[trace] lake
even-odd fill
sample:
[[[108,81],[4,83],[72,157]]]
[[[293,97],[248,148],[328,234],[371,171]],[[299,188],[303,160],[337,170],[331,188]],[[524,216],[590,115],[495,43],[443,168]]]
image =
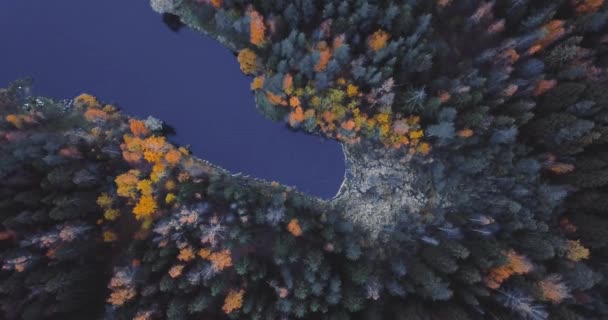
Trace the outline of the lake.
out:
[[[152,115],[172,125],[178,131],[173,140],[183,145],[190,144],[194,154],[228,170],[297,187],[301,191],[325,198],[331,198],[336,194],[344,176],[344,158],[340,145],[336,142],[288,130],[284,123],[278,123],[265,119],[255,107],[249,79],[243,75],[233,54],[213,40],[185,28],[176,33],[172,32],[149,6],[147,0],[116,0],[94,1],[70,0],[1,0],[0,5],[0,87],[4,87],[11,81],[30,76],[34,78],[34,94],[63,99],[72,98],[83,92],[91,93],[103,101],[117,104],[129,114],[141,117]]]

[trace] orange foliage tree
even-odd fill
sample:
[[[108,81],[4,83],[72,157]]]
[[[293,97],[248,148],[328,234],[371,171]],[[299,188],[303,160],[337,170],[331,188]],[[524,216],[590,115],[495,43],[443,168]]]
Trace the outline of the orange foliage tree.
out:
[[[236,310],[240,309],[243,303],[244,289],[243,291],[242,289],[238,291],[230,290],[228,294],[225,299],[222,309],[226,314],[229,314]]]
[[[490,288],[494,289],[498,289],[502,284],[506,280],[512,275],[515,274],[519,275],[521,274],[525,274],[531,271],[533,267],[530,261],[522,255],[517,254],[514,250],[510,250],[507,254],[507,260],[506,264],[493,268],[486,276],[484,279],[484,283]]]
[[[262,15],[258,12],[256,10],[252,9],[249,14],[251,20],[250,25],[250,39],[251,43],[257,46],[261,46],[265,40],[265,32],[266,28],[264,24],[264,19]]]

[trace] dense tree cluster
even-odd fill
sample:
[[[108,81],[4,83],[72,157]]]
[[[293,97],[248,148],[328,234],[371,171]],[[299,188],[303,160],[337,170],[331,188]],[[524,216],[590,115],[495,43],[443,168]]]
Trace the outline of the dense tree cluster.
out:
[[[152,0],[155,10],[178,15],[183,22],[217,38],[236,53],[243,72],[252,76],[258,107],[271,118],[286,121],[293,127],[335,138],[356,149],[349,155],[389,162],[394,170],[410,170],[416,174],[410,185],[428,198],[420,209],[395,212],[397,219],[372,238],[339,207],[299,193],[288,187],[230,174],[190,155],[187,149],[170,144],[158,119],[131,119],[86,93],[67,103],[27,97],[27,86],[19,83],[0,93],[0,208],[2,212],[0,290],[1,313],[7,319],[75,318],[96,316],[111,319],[425,319],[603,319],[608,317],[608,248],[608,4],[601,0],[484,0],[401,1],[331,0]],[[405,182],[387,180],[377,182],[392,189]]]

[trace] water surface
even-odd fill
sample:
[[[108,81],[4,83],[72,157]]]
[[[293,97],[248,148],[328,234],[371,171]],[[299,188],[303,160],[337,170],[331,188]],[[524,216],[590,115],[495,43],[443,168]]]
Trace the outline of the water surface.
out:
[[[0,87],[6,86],[12,80],[30,76],[35,79],[34,93],[57,98],[71,98],[83,92],[94,94],[106,102],[116,102],[129,114],[145,117],[150,114],[169,123],[177,129],[176,142],[183,144],[192,144],[193,153],[233,172],[238,172],[295,186],[302,191],[329,198],[337,192],[344,173],[343,155],[338,143],[303,134],[290,132],[283,124],[265,119],[255,108],[249,79],[243,75],[233,54],[214,41],[187,29],[174,33],[162,23],[162,18],[150,9],[147,0],[108,0],[100,1],[66,0],[0,0]]]

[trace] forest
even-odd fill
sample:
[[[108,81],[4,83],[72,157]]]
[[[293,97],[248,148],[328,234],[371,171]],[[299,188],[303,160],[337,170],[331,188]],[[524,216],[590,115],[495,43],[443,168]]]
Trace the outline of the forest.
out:
[[[324,201],[280,184],[232,174],[191,154],[188,148],[172,144],[170,126],[152,117],[136,119],[86,93],[67,101],[32,96],[28,81],[17,81],[0,93],[0,315],[7,319],[328,319],[394,319],[398,320],[475,319],[583,320],[608,318],[608,36],[608,3],[602,0],[406,0],[151,0],[151,5],[176,32],[182,24],[217,40],[233,52],[244,73],[250,76],[257,107],[265,116],[297,130],[341,141],[348,159],[344,185],[335,199]]]

